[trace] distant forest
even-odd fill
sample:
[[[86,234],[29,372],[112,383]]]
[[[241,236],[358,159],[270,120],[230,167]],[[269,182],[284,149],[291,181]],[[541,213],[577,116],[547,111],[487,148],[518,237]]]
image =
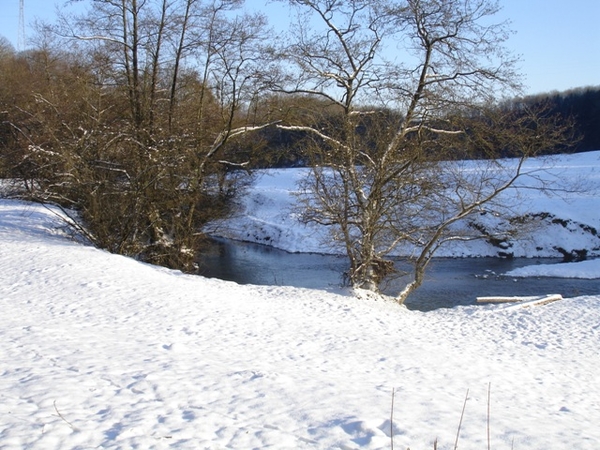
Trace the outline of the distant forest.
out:
[[[558,113],[565,117],[570,118],[574,121],[575,127],[575,135],[580,139],[572,145],[561,150],[568,153],[600,150],[600,86],[573,89],[563,92],[554,92],[525,97],[522,101],[525,105],[533,107],[544,105],[548,108],[549,113]]]
[[[573,153],[600,150],[600,86],[577,88],[562,92],[555,91],[510,100],[503,104],[501,108],[515,111],[526,110],[543,110],[546,116],[560,116],[573,125],[572,135],[573,139],[559,147],[547,149],[546,153]],[[256,155],[253,162],[255,168],[306,166],[308,162],[304,159],[303,140],[306,136],[305,132],[286,130],[274,127],[269,127],[255,133],[254,137],[258,139],[263,149],[263,159]],[[325,128],[330,124],[335,122],[335,110],[328,115],[327,109],[323,107],[321,117],[323,123],[318,124],[318,128]],[[295,102],[302,101],[297,98],[288,100],[288,108],[302,109]],[[388,110],[378,109],[380,113],[391,116],[398,113]],[[510,157],[515,155],[498,150],[501,155]],[[363,127],[368,127],[369,123],[363,123]]]

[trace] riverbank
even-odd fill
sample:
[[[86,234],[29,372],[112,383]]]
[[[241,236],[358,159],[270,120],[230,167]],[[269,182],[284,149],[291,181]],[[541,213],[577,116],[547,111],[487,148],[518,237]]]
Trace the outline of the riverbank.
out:
[[[561,258],[567,255],[584,253],[588,258],[600,257],[600,151],[570,155],[559,155],[548,158],[532,158],[526,162],[525,171],[532,174],[515,188],[504,193],[499,200],[505,205],[511,205],[517,225],[510,225],[504,220],[493,225],[511,229],[514,235],[503,244],[501,248],[486,240],[452,243],[443,247],[435,254],[440,257],[497,257],[508,253],[515,257],[542,258]],[[308,175],[308,169],[275,169],[261,171],[256,181],[244,197],[236,215],[230,219],[209,224],[206,231],[215,236],[268,245],[291,252],[343,254],[343,249],[333,246],[325,227],[300,223],[298,213],[294,209],[297,182]],[[477,227],[492,231],[489,214],[473,218]],[[406,256],[414,252],[412,248],[405,247],[397,250],[394,256]],[[558,191],[549,193],[541,189],[543,182]],[[524,218],[532,222],[527,225],[521,225]],[[527,184],[530,188],[523,188],[523,184]]]

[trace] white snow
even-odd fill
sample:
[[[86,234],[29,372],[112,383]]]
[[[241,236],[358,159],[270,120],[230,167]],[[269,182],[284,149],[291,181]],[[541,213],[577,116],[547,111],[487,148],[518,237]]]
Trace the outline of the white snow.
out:
[[[600,295],[570,298],[539,307],[509,310],[500,305],[459,307],[426,312],[411,311],[382,298],[286,287],[244,286],[155,267],[77,243],[64,234],[59,219],[46,208],[12,200],[0,200],[0,449],[264,449],[386,449],[393,448],[432,449],[436,437],[439,449],[453,449],[467,389],[469,393],[457,448],[487,448],[488,420],[492,449],[597,449],[600,442]],[[305,249],[318,244],[301,228],[263,217],[271,237],[279,229],[279,242]],[[573,218],[592,226],[598,221],[596,197],[590,196],[585,211],[572,208]],[[287,193],[276,189],[274,176],[273,191],[260,201],[270,206],[273,217],[281,212],[274,199]],[[391,416],[392,391],[395,408]]]
[[[508,250],[496,247],[485,241],[459,242],[441,248],[436,255],[444,257],[459,257],[498,256],[500,252],[510,252],[516,257],[562,257],[556,246],[568,251],[587,249],[590,257],[600,256],[600,151],[547,158],[533,158],[526,162],[524,171],[532,174],[519,183],[530,187],[505,191],[498,201],[511,206],[515,216],[547,214],[546,220],[524,226],[516,225],[512,227],[521,234],[511,241]],[[344,253],[342,248],[333,246],[326,229],[300,223],[294,208],[296,201],[294,194],[298,180],[308,173],[308,169],[274,169],[262,171],[261,176],[245,196],[238,215],[227,220],[213,223],[206,229],[212,234],[233,239],[270,245],[291,252]],[[510,227],[504,222],[488,214],[475,219],[487,228],[498,227]],[[556,192],[549,194],[541,189],[538,177]],[[396,255],[411,255],[412,248],[397,250]]]
[[[589,279],[600,279],[600,259],[595,259],[571,263],[531,265],[509,271],[504,275],[515,277],[551,277],[566,278]]]

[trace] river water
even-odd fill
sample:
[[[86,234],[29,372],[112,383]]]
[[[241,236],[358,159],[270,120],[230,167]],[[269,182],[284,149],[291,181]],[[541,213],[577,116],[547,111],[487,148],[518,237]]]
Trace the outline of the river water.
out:
[[[565,297],[600,294],[600,280],[588,280],[553,278],[516,278],[501,276],[508,271],[526,265],[541,263],[560,263],[560,259],[535,259],[517,258],[511,259],[489,258],[436,258],[430,263],[424,284],[406,300],[406,306],[410,309],[425,311],[433,309],[475,304],[477,296],[493,296],[561,294]],[[200,274],[244,284],[267,285],[283,285],[321,289],[337,288],[343,283],[342,274],[347,268],[345,257],[319,254],[290,253],[263,245],[220,239],[215,239],[200,261]],[[384,292],[393,295],[410,279],[401,277],[384,288]],[[410,266],[398,260],[397,268],[408,270]]]

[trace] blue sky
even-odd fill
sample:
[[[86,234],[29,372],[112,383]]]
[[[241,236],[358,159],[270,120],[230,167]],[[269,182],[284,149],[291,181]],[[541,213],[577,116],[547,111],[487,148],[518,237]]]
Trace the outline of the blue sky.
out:
[[[503,10],[498,18],[510,20],[516,33],[507,43],[512,52],[521,56],[520,72],[524,74],[528,93],[532,94],[588,86],[600,86],[600,0],[500,0]],[[18,34],[19,10],[19,0],[0,0],[0,35],[7,37],[16,47]],[[54,17],[55,5],[63,5],[65,0],[24,0],[24,14],[26,26],[26,35],[31,36],[30,24],[37,18],[52,21]],[[264,7],[265,0],[247,0],[247,5],[251,8],[262,9],[269,14],[280,8]],[[272,19],[279,21],[288,19],[277,16]]]

